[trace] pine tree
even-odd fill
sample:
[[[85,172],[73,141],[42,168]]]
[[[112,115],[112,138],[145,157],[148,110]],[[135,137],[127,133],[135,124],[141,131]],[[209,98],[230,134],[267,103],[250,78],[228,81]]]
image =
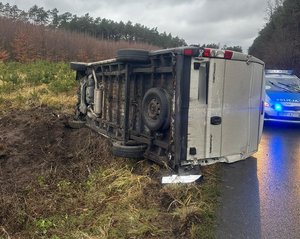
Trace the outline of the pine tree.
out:
[[[275,6],[269,6],[268,17],[268,22],[264,28],[259,32],[259,36],[255,39],[252,45],[249,49],[249,54],[253,55],[263,60],[266,64],[266,68],[283,69],[293,69],[300,76],[300,1],[298,0],[289,0],[281,1],[277,0]]]
[[[30,38],[28,33],[24,31],[22,31],[17,33],[12,43],[12,45],[14,56],[15,59],[20,62],[25,62],[32,61],[33,59],[34,52],[34,48],[30,41]]]
[[[0,47],[0,62],[4,62],[8,60],[9,58],[9,53],[4,49]]]

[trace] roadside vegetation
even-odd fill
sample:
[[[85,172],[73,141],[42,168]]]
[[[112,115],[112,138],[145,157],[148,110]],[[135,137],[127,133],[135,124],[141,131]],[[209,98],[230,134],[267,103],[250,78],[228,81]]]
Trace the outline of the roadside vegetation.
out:
[[[78,16],[70,12],[60,13],[58,9],[56,8],[49,10],[43,8],[36,5],[30,7],[27,11],[23,9],[19,9],[18,6],[0,2],[0,16],[27,23],[32,23],[36,25],[41,25],[46,26],[52,29],[61,29],[69,31],[83,33],[101,40],[109,40],[118,41],[123,40],[133,42],[141,42],[165,48],[168,47],[176,47],[186,45],[185,40],[178,37],[173,37],[171,33],[162,32],[162,33],[158,32],[157,27],[151,28],[138,23],[132,23],[131,21],[125,22],[122,21],[118,22],[108,19],[99,17],[95,18],[91,17],[88,12],[82,16]]]
[[[300,26],[300,0],[277,0],[275,1],[269,1],[269,6],[267,10],[267,22],[264,28],[260,31],[258,36],[254,41],[252,45],[249,49],[249,53],[263,60],[266,64],[266,69],[290,69],[295,71],[298,76],[300,76]]]
[[[0,63],[0,110],[5,111],[12,109],[27,109],[33,107],[39,107],[46,106],[55,109],[66,110],[71,108],[75,105],[76,95],[76,88],[75,73],[70,68],[68,64],[62,62],[54,63],[43,61],[38,61],[25,64],[19,63],[18,62]]]
[[[39,60],[59,62],[60,61],[68,62],[73,61],[97,61],[114,57],[118,49],[125,48],[159,49],[158,47],[145,43],[135,42],[131,42],[123,40],[117,41],[113,41],[102,39],[98,39],[83,33],[72,32],[61,29],[55,29],[40,25],[35,25],[31,23],[0,16],[0,61],[6,62],[15,61],[25,63]]]
[[[123,48],[137,48],[153,50],[155,49],[185,46],[186,42],[184,40],[166,33],[159,33],[156,28],[150,29],[147,27],[137,23],[133,25],[130,21],[126,23],[120,22],[118,23],[111,20],[99,17],[95,19],[87,14],[79,17],[68,12],[60,14],[57,9],[47,10],[36,5],[32,7],[27,11],[21,10],[15,5],[0,2],[0,61],[11,61],[26,62],[39,60],[62,61],[97,61],[114,57],[118,49]],[[229,46],[211,43],[212,44],[202,44],[201,47],[219,48],[237,51],[242,51],[241,46]]]
[[[110,144],[105,139],[86,128],[75,130],[65,127],[65,118],[72,115],[76,99],[76,85],[74,72],[69,69],[69,65],[62,62],[35,61],[24,64],[15,62],[1,63],[0,68],[0,197],[0,238],[46,238],[57,239],[84,238],[91,239],[102,238],[214,238],[215,226],[215,214],[218,196],[217,166],[207,167],[203,173],[205,177],[201,183],[185,185],[160,185],[160,179],[165,170],[146,160],[134,160],[112,157]]]

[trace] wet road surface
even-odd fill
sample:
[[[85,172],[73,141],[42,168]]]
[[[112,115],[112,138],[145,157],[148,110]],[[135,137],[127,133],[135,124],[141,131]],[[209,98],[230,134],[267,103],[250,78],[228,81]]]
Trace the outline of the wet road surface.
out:
[[[300,238],[300,125],[271,123],[265,125],[261,142],[259,147],[259,151],[252,157],[244,161],[231,164],[225,164],[221,166],[221,175],[222,183],[220,208],[218,214],[218,221],[217,238],[235,238],[240,239],[247,238],[256,239],[254,238],[287,239]]]

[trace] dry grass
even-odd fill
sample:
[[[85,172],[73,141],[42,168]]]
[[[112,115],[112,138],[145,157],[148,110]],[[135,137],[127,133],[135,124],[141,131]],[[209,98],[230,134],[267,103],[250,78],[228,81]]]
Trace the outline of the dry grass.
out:
[[[33,107],[38,107],[47,106],[54,109],[59,109],[63,112],[70,113],[70,109],[74,108],[77,99],[75,95],[70,92],[63,92],[59,94],[59,95],[47,89],[49,85],[43,84],[35,87],[29,86],[25,86],[10,93],[5,95],[1,96],[2,103],[0,105],[0,110],[17,109],[29,109]],[[74,92],[76,92],[76,87],[74,87]]]

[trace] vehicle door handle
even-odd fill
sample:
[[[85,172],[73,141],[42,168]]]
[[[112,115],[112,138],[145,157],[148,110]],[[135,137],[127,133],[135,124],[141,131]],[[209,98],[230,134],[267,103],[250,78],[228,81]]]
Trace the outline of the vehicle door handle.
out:
[[[219,116],[215,116],[211,117],[210,123],[213,125],[220,125],[222,122],[222,118]]]

